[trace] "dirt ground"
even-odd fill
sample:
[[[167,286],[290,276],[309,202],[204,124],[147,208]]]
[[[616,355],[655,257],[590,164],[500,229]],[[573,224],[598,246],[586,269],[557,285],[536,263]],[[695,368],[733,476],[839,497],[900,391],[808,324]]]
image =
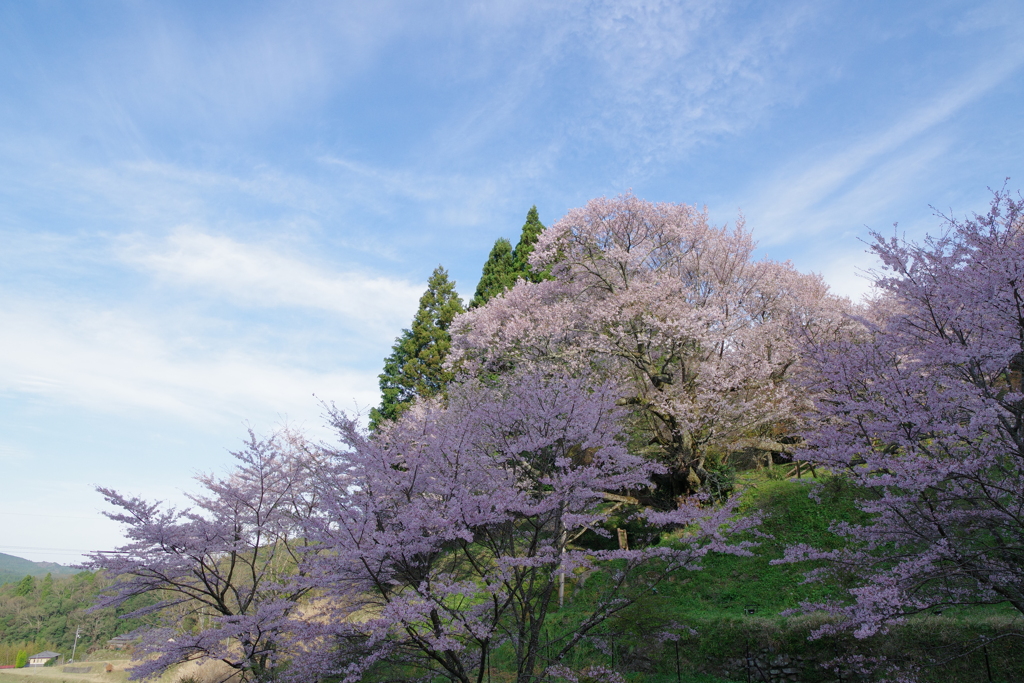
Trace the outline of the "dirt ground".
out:
[[[38,667],[15,669],[0,669],[0,683],[70,683],[74,682],[89,683],[113,682],[122,683],[127,680],[127,673],[124,669],[129,663],[129,659],[121,660],[87,661],[64,666]],[[66,668],[77,669],[87,667],[91,668],[89,673],[75,673],[65,672]],[[113,672],[107,673],[104,669],[109,662],[113,667]]]
[[[131,664],[129,659],[99,659],[94,661],[84,661],[68,665],[14,669],[0,669],[0,683],[126,683],[128,674],[124,669]],[[159,678],[157,683],[176,683],[184,679],[190,679],[196,683],[220,683],[232,672],[224,665],[214,662],[201,665],[191,663],[185,664]],[[79,669],[89,667],[89,672],[66,671],[68,669]],[[111,664],[114,671],[107,673],[105,669],[107,664]]]

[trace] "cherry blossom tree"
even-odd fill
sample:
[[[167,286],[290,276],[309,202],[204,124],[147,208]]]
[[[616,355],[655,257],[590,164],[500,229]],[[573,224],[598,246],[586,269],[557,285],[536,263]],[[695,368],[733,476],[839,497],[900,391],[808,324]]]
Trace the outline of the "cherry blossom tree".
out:
[[[355,681],[382,665],[393,679],[437,675],[466,683],[484,681],[491,654],[501,646],[511,655],[519,682],[537,681],[547,667],[556,665],[608,618],[622,611],[671,570],[696,567],[700,558],[712,550],[746,554],[749,542],[727,543],[726,534],[754,527],[756,519],[736,520],[732,506],[701,508],[695,501],[673,512],[647,512],[650,523],[687,525],[687,532],[675,545],[606,551],[576,549],[570,541],[587,529],[599,530],[609,511],[606,492],[646,486],[654,463],[628,453],[620,437],[623,412],[613,385],[591,386],[579,379],[530,373],[507,375],[499,386],[473,380],[453,387],[446,402],[436,399],[418,402],[398,420],[368,437],[355,419],[338,412],[331,414],[344,448],[332,452],[333,467],[321,469],[318,494],[324,513],[311,518],[307,534],[322,550],[310,564],[309,582],[320,590],[316,613],[300,640],[306,653],[297,659],[293,670]],[[592,608],[580,622],[558,628],[545,618],[557,607],[563,585],[579,586],[588,578]]]
[[[857,637],[869,637],[915,614],[963,605],[1006,604],[1024,614],[1024,212],[1024,201],[998,191],[987,214],[964,220],[947,219],[943,235],[920,244],[874,235],[873,249],[885,267],[874,278],[879,294],[851,339],[816,340],[807,347],[810,387],[818,397],[819,424],[809,443],[815,459],[857,484],[867,494],[861,505],[869,520],[862,525],[842,524],[833,529],[846,543],[841,550],[826,551],[804,546],[790,548],[785,561],[822,560],[826,564],[810,576],[821,580],[838,573],[862,579],[847,604],[822,606],[841,619],[819,631],[818,635],[850,628]],[[1008,635],[1024,638],[1024,630]]]
[[[106,516],[123,524],[129,543],[114,551],[91,554],[87,568],[106,572],[119,579],[95,607],[119,606],[135,595],[155,594],[161,601],[128,616],[157,612],[166,625],[139,633],[144,656],[131,672],[134,679],[155,676],[180,663],[195,660],[220,660],[241,674],[243,680],[269,681],[283,662],[283,650],[299,619],[299,602],[311,588],[295,582],[300,559],[307,559],[309,550],[302,534],[303,524],[318,508],[314,488],[309,485],[310,470],[317,457],[296,434],[285,431],[261,441],[251,434],[244,450],[234,454],[238,464],[226,478],[207,475],[196,477],[206,492],[190,497],[195,506],[182,511],[99,487],[99,491],[118,511]]]
[[[452,363],[473,372],[501,372],[513,367],[555,367],[578,376],[601,376],[616,380],[645,440],[642,452],[668,467],[672,475],[664,480],[673,495],[697,491],[707,477],[706,458],[710,449],[729,450],[748,445],[783,452],[792,448],[770,438],[792,418],[800,398],[786,380],[798,358],[794,335],[796,330],[814,331],[835,326],[844,302],[830,295],[819,276],[799,274],[789,263],[753,259],[755,244],[741,222],[733,228],[711,226],[705,213],[683,204],[652,204],[629,194],[612,199],[598,198],[571,212],[541,235],[530,262],[535,269],[550,271],[553,281],[519,282],[513,290],[455,319]]]

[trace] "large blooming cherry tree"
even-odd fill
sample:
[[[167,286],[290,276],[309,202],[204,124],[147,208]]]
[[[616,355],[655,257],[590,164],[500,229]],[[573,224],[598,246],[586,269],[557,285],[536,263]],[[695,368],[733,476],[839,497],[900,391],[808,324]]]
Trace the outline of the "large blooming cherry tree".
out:
[[[513,290],[457,318],[453,325],[453,362],[472,372],[503,372],[513,367],[558,367],[577,376],[603,376],[617,382],[635,418],[634,427],[646,442],[637,450],[666,466],[672,475],[663,480],[674,495],[696,492],[707,478],[706,458],[710,448],[726,451],[747,446],[786,452],[791,447],[771,438],[790,427],[799,398],[787,380],[798,358],[796,339],[804,333],[820,335],[839,324],[843,301],[831,296],[818,276],[799,274],[790,264],[754,258],[755,243],[741,223],[734,228],[711,226],[705,213],[683,204],[655,204],[627,195],[592,200],[583,208],[573,210],[542,234],[530,261],[535,269],[549,271],[554,279],[537,283],[519,282]]]
[[[677,543],[656,547],[598,551],[575,548],[570,541],[586,529],[598,529],[608,515],[607,493],[646,485],[654,464],[626,452],[621,435],[623,409],[615,404],[619,394],[612,385],[592,386],[578,379],[530,373],[505,375],[498,386],[472,381],[452,387],[448,401],[421,401],[399,419],[369,437],[350,416],[333,414],[343,447],[332,452],[333,471],[321,470],[319,498],[324,510],[308,533],[322,550],[308,566],[321,598],[301,644],[305,653],[296,659],[295,670],[356,680],[383,665],[392,679],[437,675],[465,683],[485,681],[491,655],[500,647],[520,683],[537,681],[607,620],[627,607],[674,569],[695,569],[701,557],[713,550],[744,554],[747,542],[728,542],[726,534],[754,526],[755,520],[736,520],[730,506],[702,509],[695,501],[671,513],[648,513],[650,523],[685,525],[687,530]],[[580,586],[587,579],[589,611],[580,621],[558,626],[546,617],[557,608],[563,586]]]
[[[1024,614],[1024,220],[1024,202],[999,191],[988,213],[965,220],[947,219],[944,235],[917,244],[877,235],[873,248],[885,267],[874,279],[880,293],[852,339],[812,343],[807,348],[820,422],[810,442],[815,459],[852,480],[868,493],[861,504],[869,522],[834,528],[845,541],[844,549],[827,552],[804,546],[789,549],[787,561],[822,560],[826,564],[811,575],[823,579],[836,572],[863,579],[846,604],[823,606],[841,619],[819,633],[851,628],[858,638],[877,634],[915,614],[963,605],[1005,604]],[[1024,639],[1024,630],[1008,635]]]

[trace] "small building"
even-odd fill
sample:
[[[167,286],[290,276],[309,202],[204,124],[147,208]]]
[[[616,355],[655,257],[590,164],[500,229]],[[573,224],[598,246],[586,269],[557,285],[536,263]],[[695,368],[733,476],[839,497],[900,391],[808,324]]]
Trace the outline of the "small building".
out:
[[[127,635],[119,635],[107,641],[107,647],[114,650],[122,650],[133,645],[135,639]]]
[[[60,653],[49,651],[44,651],[37,654],[31,655],[28,659],[27,667],[41,667],[55,661],[60,655]]]

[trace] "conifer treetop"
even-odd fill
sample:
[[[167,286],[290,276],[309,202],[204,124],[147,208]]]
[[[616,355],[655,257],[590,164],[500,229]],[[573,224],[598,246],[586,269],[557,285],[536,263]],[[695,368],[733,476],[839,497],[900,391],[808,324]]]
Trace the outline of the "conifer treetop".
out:
[[[530,282],[539,282],[544,279],[543,273],[534,271],[530,266],[529,259],[539,238],[545,227],[540,221],[537,209],[535,205],[527,212],[526,221],[523,226],[520,238],[513,252],[513,265],[520,277]]]
[[[431,397],[442,393],[454,376],[453,371],[444,369],[443,364],[451,346],[449,327],[456,316],[464,312],[463,303],[455,288],[456,282],[449,280],[447,271],[439,264],[428,280],[428,285],[419,302],[419,307],[410,327],[398,337],[379,377],[382,396],[382,405],[370,411],[370,427],[375,429],[384,421],[396,419],[418,397]]]
[[[484,265],[482,275],[473,298],[470,303],[469,308],[475,308],[484,304],[493,297],[506,291],[516,284],[517,274],[512,245],[508,239],[502,237],[497,239]]]
[[[529,262],[529,258],[545,226],[540,221],[537,209],[534,205],[528,212],[517,244],[513,250],[510,240],[502,237],[496,241],[483,268],[482,275],[473,298],[468,308],[473,309],[484,305],[491,299],[513,288],[519,278],[531,282],[540,282],[546,278],[545,271],[534,271]]]

